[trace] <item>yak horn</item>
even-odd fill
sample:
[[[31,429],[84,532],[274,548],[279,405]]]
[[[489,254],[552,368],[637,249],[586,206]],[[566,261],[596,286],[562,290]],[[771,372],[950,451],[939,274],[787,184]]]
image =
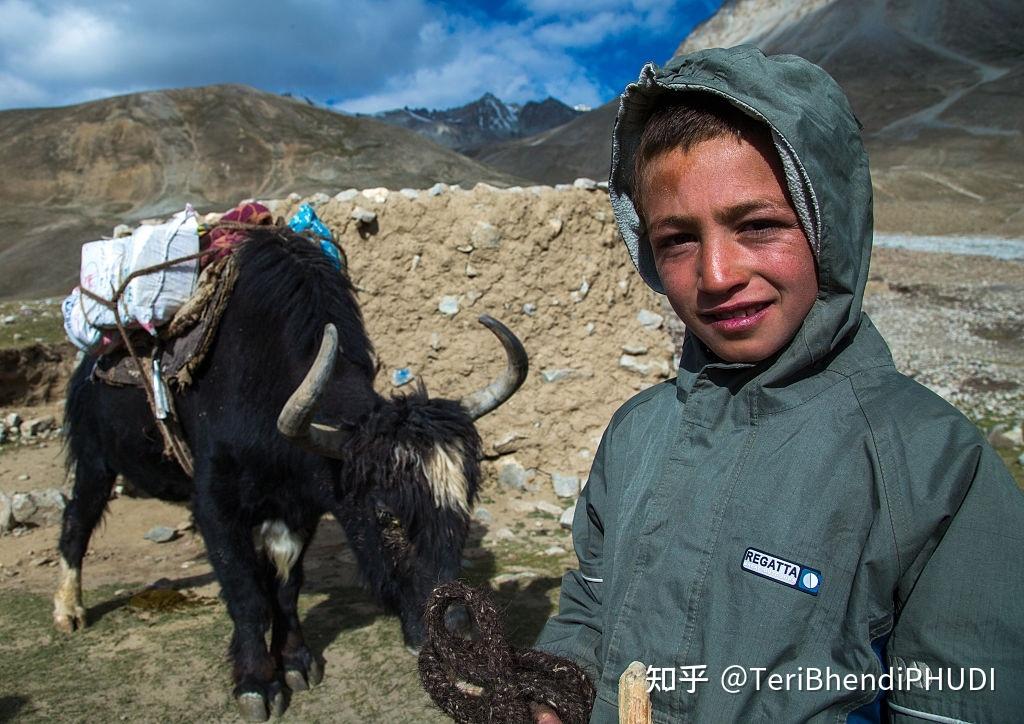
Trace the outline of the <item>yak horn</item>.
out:
[[[340,447],[346,436],[339,429],[313,422],[313,416],[328,380],[332,375],[338,350],[338,334],[334,325],[329,323],[325,327],[320,349],[310,369],[302,382],[289,399],[278,417],[277,426],[282,434],[294,442],[316,453],[338,458]]]
[[[526,352],[518,338],[503,324],[488,315],[481,315],[478,320],[493,332],[498,338],[505,350],[508,362],[505,372],[486,387],[462,398],[460,402],[474,421],[492,411],[502,404],[516,392],[526,378],[529,364]]]

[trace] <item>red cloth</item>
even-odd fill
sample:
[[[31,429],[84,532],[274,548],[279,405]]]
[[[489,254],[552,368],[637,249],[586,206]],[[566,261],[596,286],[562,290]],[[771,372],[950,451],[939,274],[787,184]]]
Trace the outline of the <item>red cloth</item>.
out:
[[[202,261],[203,266],[232,252],[237,244],[246,239],[248,235],[245,230],[215,228],[200,238],[201,249],[213,248],[220,250],[215,253],[204,257]],[[221,217],[221,221],[230,221],[258,225],[272,225],[273,219],[270,211],[264,205],[254,202],[239,205]]]

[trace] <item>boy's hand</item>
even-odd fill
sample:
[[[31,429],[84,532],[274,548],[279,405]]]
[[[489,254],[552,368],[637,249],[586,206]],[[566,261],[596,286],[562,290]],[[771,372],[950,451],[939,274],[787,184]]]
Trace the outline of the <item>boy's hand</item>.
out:
[[[534,724],[562,724],[561,720],[558,716],[556,711],[547,705],[531,703],[531,712],[534,718]]]

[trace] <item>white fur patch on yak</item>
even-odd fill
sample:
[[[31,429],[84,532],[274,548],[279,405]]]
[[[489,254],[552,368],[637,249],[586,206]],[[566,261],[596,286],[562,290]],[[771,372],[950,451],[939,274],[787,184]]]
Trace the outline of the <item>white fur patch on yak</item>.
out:
[[[447,446],[437,442],[432,453],[423,463],[423,470],[428,482],[435,505],[439,508],[446,507],[459,510],[465,514],[469,515],[468,485],[464,472],[464,452],[458,444]]]
[[[257,552],[264,552],[277,569],[278,577],[282,582],[287,580],[294,565],[303,549],[304,541],[300,535],[290,530],[284,522],[279,520],[269,520],[263,522],[254,537],[254,542]]]

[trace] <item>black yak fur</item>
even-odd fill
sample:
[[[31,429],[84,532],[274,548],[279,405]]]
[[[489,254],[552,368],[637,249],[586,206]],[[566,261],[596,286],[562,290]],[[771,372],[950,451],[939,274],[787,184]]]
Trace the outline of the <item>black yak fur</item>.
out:
[[[55,600],[55,622],[65,630],[84,625],[84,612],[72,593],[91,532],[103,514],[115,476],[121,473],[137,487],[159,498],[190,502],[235,628],[230,649],[237,695],[245,715],[256,717],[280,695],[282,677],[294,689],[319,679],[319,665],[304,644],[296,611],[304,551],[323,513],[330,512],[341,522],[370,588],[388,609],[399,614],[407,644],[418,646],[424,635],[422,612],[431,588],[456,576],[479,483],[480,441],[471,419],[457,401],[429,398],[421,392],[385,400],[372,389],[377,364],[351,284],[312,243],[285,230],[258,230],[237,250],[238,278],[215,340],[192,385],[174,396],[178,416],[195,462],[193,481],[162,454],[162,441],[141,389],[106,386],[91,377],[95,359],[85,356],[70,381],[65,417],[69,464],[75,471],[74,494],[65,512],[60,544],[66,574]],[[318,415],[350,433],[337,460],[299,449],[276,431],[277,416],[310,367],[328,321],[338,328],[341,351]],[[254,547],[254,531],[277,520],[299,543],[285,578],[270,555]],[[428,472],[439,445],[457,463],[443,468],[457,484],[447,487],[447,504]],[[269,651],[264,637],[271,630]]]

